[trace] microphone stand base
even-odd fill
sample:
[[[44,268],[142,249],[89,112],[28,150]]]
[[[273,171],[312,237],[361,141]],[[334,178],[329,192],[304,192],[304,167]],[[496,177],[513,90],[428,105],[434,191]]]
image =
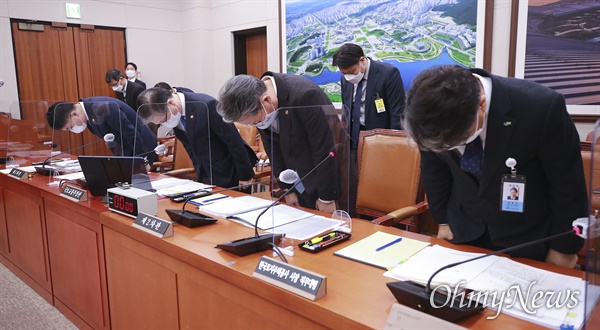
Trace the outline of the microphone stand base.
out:
[[[211,224],[216,223],[217,219],[195,212],[186,210],[185,211],[178,209],[167,209],[166,212],[170,219],[174,222],[190,228]]]
[[[410,307],[431,315],[451,322],[455,322],[463,318],[479,312],[483,310],[483,305],[469,299],[466,292],[462,295],[454,297],[455,293],[449,292],[450,297],[444,294],[440,293],[436,290],[431,293],[426,293],[425,286],[419,284],[411,281],[404,281],[400,282],[390,282],[386,284],[400,304]],[[430,298],[433,293],[434,306],[432,306]]]
[[[272,249],[273,246],[271,244],[279,245],[285,234],[264,234],[257,237],[254,236],[220,244],[215,247],[219,248],[227,252],[240,256],[244,256],[263,251]]]
[[[64,171],[61,171],[55,168],[40,166],[36,166],[34,167],[38,175],[39,174],[45,176],[60,175],[64,174]]]

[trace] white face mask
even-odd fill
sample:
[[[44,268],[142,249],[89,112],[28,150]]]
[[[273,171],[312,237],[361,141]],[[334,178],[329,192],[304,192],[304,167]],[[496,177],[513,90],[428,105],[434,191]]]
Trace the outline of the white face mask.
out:
[[[171,117],[166,121],[160,124],[168,128],[174,128],[178,126],[182,115],[178,110],[174,115],[171,111],[169,106],[169,112],[171,113]]]
[[[135,76],[135,70],[126,70],[125,72],[128,79],[133,79]]]
[[[345,79],[349,82],[353,84],[357,84],[358,83],[363,79],[364,75],[364,73],[360,72],[359,73],[355,75],[353,74],[344,74]]]
[[[83,120],[81,125],[74,125],[68,130],[70,131],[77,134],[81,133],[85,130],[87,126],[86,121],[85,123]]]
[[[119,84],[119,85],[114,86],[112,87],[113,91],[118,92],[122,92],[123,90],[123,86]]]
[[[265,112],[265,119],[261,122],[255,125],[258,129],[266,129],[270,127],[275,119],[276,119],[278,111],[275,110],[272,104],[271,105],[273,109],[272,113],[267,113],[266,109],[262,103],[261,104],[262,107]]]

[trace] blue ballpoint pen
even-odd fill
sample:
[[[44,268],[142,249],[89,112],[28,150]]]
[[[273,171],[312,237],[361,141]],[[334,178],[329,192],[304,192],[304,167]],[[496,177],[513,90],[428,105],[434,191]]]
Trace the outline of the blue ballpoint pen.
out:
[[[205,204],[216,201],[222,199],[230,197],[231,196],[223,195],[225,196],[221,196],[206,200],[202,201],[203,204]]]
[[[383,249],[388,247],[401,241],[403,239],[400,237],[393,241],[379,247],[374,250],[377,252],[383,250]]]

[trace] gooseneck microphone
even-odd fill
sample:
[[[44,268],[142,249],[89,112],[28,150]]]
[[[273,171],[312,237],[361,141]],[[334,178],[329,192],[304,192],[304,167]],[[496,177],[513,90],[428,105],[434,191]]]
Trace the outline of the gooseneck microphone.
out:
[[[111,135],[113,141],[115,136],[111,133],[107,133],[102,140],[97,140],[93,142],[85,144],[81,146],[67,150],[56,155],[53,155],[44,160],[41,164],[41,166],[34,166],[37,173],[45,176],[49,176],[55,174],[61,175],[65,172],[61,170],[54,167],[46,167],[46,166],[52,158],[56,157],[60,155],[69,153],[73,151],[95,144],[102,141],[106,141],[108,137],[109,140]]]
[[[461,297],[450,297],[438,292],[432,292],[431,287],[431,283],[434,277],[442,271],[456,266],[487,257],[516,250],[564,236],[575,234],[586,238],[582,233],[583,226],[577,223],[578,219],[573,222],[573,229],[562,233],[532,241],[489,253],[469,259],[444,266],[433,273],[428,280],[426,286],[410,281],[390,282],[386,284],[400,304],[413,308],[442,319],[453,322],[483,310],[483,305],[477,302],[473,303],[465,304],[460,301]]]
[[[327,156],[305,175],[300,179],[295,181],[292,187],[289,189],[260,213],[257,217],[254,227],[255,234],[254,236],[224,243],[218,245],[215,247],[239,256],[243,256],[270,249],[271,244],[278,245],[284,237],[284,234],[279,234],[271,233],[259,235],[258,230],[258,222],[261,216],[278,203],[296,188],[306,178],[310,175],[325,162],[330,158],[333,158],[335,155],[334,151],[337,146],[334,146]]]
[[[195,227],[215,223],[217,220],[213,218],[194,211],[185,210],[185,207],[190,200],[200,197],[208,196],[217,193],[230,190],[233,190],[267,182],[271,182],[270,181],[260,181],[237,186],[219,190],[213,192],[202,190],[186,195],[177,198],[181,198],[184,203],[181,209],[169,209],[165,210],[172,221],[183,225],[187,227]]]

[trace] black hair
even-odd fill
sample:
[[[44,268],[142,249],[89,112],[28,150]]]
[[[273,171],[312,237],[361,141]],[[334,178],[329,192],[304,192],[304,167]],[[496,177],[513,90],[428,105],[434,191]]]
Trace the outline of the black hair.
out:
[[[75,105],[74,103],[66,102],[58,102],[51,105],[48,109],[46,115],[46,119],[50,127],[53,129],[59,130],[65,127],[70,116],[70,114],[73,110]]]
[[[355,65],[359,62],[360,58],[365,56],[363,49],[359,46],[355,44],[351,43],[346,43],[341,46],[333,55],[333,64],[343,69]]]
[[[135,70],[137,70],[137,66],[136,64],[132,62],[127,62],[129,63],[126,63],[125,67],[124,67],[125,69],[128,65],[132,65],[133,66]]]
[[[118,81],[120,78],[124,77],[123,73],[119,70],[115,68],[113,68],[108,71],[107,72],[105,78],[106,83],[110,83],[113,80]]]

